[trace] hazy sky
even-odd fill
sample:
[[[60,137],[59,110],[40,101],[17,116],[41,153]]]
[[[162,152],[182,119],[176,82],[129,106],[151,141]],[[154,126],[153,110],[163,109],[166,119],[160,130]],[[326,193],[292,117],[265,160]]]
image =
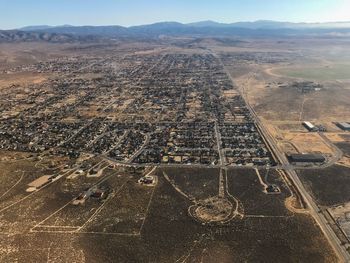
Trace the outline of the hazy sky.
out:
[[[81,25],[122,25],[126,26],[144,24],[165,21],[191,22],[205,20],[213,20],[221,22],[254,21],[259,19],[298,22],[350,21],[350,0],[0,0],[0,29],[16,28],[28,25],[60,25],[64,24]]]

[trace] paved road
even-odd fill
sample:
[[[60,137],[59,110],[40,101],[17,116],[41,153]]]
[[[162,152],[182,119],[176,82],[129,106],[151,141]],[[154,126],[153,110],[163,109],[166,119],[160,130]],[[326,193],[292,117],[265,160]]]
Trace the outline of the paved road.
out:
[[[144,144],[143,142],[142,146],[129,158],[128,163],[132,163],[132,162],[143,150],[148,144],[150,140],[150,135],[148,134],[143,133],[141,134],[145,136]]]
[[[215,123],[215,132],[217,144],[217,150],[219,154],[220,161],[220,165],[224,165],[226,164],[226,160],[225,156],[221,147],[222,144],[221,139],[221,135],[218,129],[218,125],[216,121]]]
[[[337,147],[328,139],[323,132],[319,132],[320,137],[322,138],[327,145],[327,146],[331,148],[335,154],[332,157],[328,162],[321,166],[321,168],[325,168],[330,166],[334,164],[340,160],[343,156],[343,152]]]

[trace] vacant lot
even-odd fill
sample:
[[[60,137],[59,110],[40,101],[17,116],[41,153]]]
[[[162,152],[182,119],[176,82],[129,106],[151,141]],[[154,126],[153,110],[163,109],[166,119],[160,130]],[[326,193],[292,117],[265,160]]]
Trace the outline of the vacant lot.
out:
[[[198,200],[208,198],[213,196],[217,196],[219,191],[219,169],[195,169],[168,169],[164,170],[166,174],[168,174],[170,179],[183,191],[188,195],[192,196]]]
[[[156,187],[139,186],[136,182],[139,176],[132,173],[118,177],[113,175],[104,182],[116,191],[102,205],[89,200],[85,206],[76,207],[69,205],[65,206],[79,191],[65,180],[59,181],[38,192],[34,197],[1,215],[3,226],[0,242],[2,249],[0,253],[0,260],[4,262],[44,262],[50,260],[57,262],[77,261],[98,262],[175,262],[220,262],[258,262],[264,259],[274,258],[275,262],[334,262],[334,256],[329,246],[318,228],[310,217],[300,214],[294,214],[285,208],[283,200],[291,194],[276,171],[259,170],[264,182],[278,185],[283,193],[276,195],[266,195],[254,169],[232,169],[227,172],[229,192],[242,202],[245,212],[244,219],[236,219],[223,226],[203,226],[195,221],[188,214],[188,207],[193,203],[177,191],[171,183],[164,178],[163,171],[157,170],[159,180]],[[218,170],[214,169],[166,169],[166,172],[184,192],[191,193],[199,198],[206,197],[200,194],[203,189],[207,190],[209,195],[214,195],[217,191]],[[41,221],[49,228],[55,228],[55,223],[64,227],[53,230],[36,228],[37,232],[28,232],[30,228]],[[80,231],[75,232],[63,226],[81,226],[83,222],[87,222]],[[68,208],[75,213],[60,213]],[[9,229],[13,235],[4,236]],[[72,180],[83,180],[83,176]],[[102,178],[109,178],[107,173]],[[100,209],[93,206],[99,204]]]
[[[321,153],[332,154],[333,152],[323,140],[317,133],[307,133],[303,132],[305,133],[285,133],[284,135],[284,139],[289,142],[293,144],[298,150],[301,153],[316,152]]]
[[[332,206],[338,204],[344,203],[350,201],[350,168],[345,167],[337,165],[332,166],[324,169],[307,170],[299,171],[298,173],[303,181],[304,181],[307,187],[321,205]]]

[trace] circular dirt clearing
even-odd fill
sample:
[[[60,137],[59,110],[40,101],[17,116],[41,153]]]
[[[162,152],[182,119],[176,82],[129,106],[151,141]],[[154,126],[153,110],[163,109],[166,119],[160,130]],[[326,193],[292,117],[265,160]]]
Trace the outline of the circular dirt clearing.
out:
[[[192,216],[199,221],[205,223],[225,221],[229,218],[232,213],[233,207],[231,202],[225,198],[219,197],[217,196],[200,201],[198,204],[193,206],[189,208],[189,212],[191,216]]]

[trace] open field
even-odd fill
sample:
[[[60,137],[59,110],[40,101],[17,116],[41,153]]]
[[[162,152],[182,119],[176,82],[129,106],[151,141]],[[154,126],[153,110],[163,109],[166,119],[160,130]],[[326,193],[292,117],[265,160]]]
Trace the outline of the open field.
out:
[[[345,42],[333,43],[325,41],[305,41],[304,45],[297,41],[291,46],[289,41],[278,44],[270,42],[270,46],[266,43],[259,44],[259,50],[253,43],[249,50],[242,48],[235,47],[223,49],[217,48],[222,54],[223,61],[238,86],[259,115],[268,121],[281,121],[314,120],[324,124],[339,120],[344,116],[349,116],[349,101],[350,91],[348,82],[350,69],[347,59],[350,55],[349,47]],[[299,77],[304,77],[308,80],[323,84],[324,88],[314,92],[303,93],[296,89],[285,86],[295,81],[304,81]],[[287,75],[277,74],[281,71]]]
[[[300,171],[299,174],[301,178],[305,183],[305,184],[321,205],[330,206],[345,203],[350,201],[350,178],[349,174],[350,168],[338,165],[335,165],[328,168],[325,168],[321,170],[308,170]]]
[[[293,68],[293,67],[277,69],[272,71],[275,75],[276,74],[293,78],[321,81],[349,80],[350,80],[350,65],[346,64],[332,64],[325,66],[314,66]]]
[[[203,199],[211,197],[217,195],[219,190],[219,169],[205,169],[207,170],[199,169],[195,169],[192,168],[188,169],[181,169],[182,173],[175,172],[178,169],[169,169],[164,171],[174,183],[177,186],[186,194],[198,199]]]
[[[266,120],[288,120],[292,121],[303,120],[311,120],[323,122],[331,122],[343,119],[344,114],[346,115],[350,114],[348,111],[349,103],[347,99],[350,95],[350,89],[346,89],[338,87],[332,87],[331,89],[323,90],[308,94],[302,94],[297,91],[283,88],[265,89],[263,91],[263,96],[257,103],[255,107],[259,114],[261,114]],[[278,111],[274,110],[278,107]],[[257,93],[255,96],[259,96]]]
[[[264,188],[254,169],[234,169],[227,172],[227,184],[229,193],[239,200],[244,212],[244,219],[234,219],[226,224],[208,227],[204,226],[192,219],[187,210],[194,200],[185,198],[164,176],[164,172],[175,182],[178,189],[199,199],[206,198],[203,192],[207,192],[208,196],[219,195],[218,169],[209,169],[188,168],[158,170],[153,173],[159,177],[158,184],[154,187],[140,186],[135,182],[140,175],[124,171],[108,171],[100,177],[94,179],[81,175],[74,179],[63,178],[35,193],[15,206],[1,211],[1,226],[0,242],[2,249],[0,255],[1,261],[22,261],[26,258],[28,262],[40,262],[49,259],[60,262],[72,260],[109,261],[118,256],[118,262],[128,262],[132,261],[143,262],[176,262],[176,260],[197,261],[206,256],[206,262],[219,262],[246,261],[255,261],[262,257],[273,257],[278,261],[292,262],[296,259],[306,259],[310,262],[332,262],[333,254],[313,220],[305,214],[296,214],[288,210],[284,204],[285,200],[291,194],[278,172],[261,170],[262,182],[277,184],[280,188],[282,193],[269,195],[263,192]],[[93,184],[108,185],[113,190],[103,203],[89,198],[84,205],[73,206],[71,201],[85,185]],[[25,192],[23,185],[13,192]],[[36,255],[31,255],[34,248]],[[11,176],[4,174],[4,178]]]

